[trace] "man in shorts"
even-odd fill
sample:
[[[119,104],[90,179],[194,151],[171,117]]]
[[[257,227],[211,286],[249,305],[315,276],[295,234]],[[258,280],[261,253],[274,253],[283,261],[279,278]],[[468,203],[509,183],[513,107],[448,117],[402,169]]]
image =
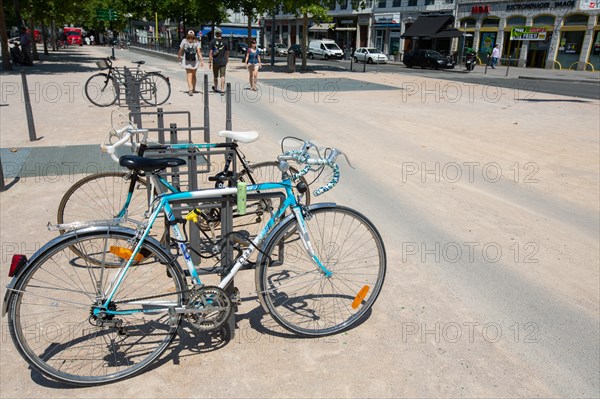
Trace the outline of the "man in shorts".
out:
[[[217,29],[215,32],[215,38],[210,42],[209,61],[209,67],[212,67],[214,79],[213,91],[224,94],[225,90],[225,83],[226,67],[229,56],[229,49],[226,43],[222,39],[222,31]],[[220,76],[220,91],[218,82]]]

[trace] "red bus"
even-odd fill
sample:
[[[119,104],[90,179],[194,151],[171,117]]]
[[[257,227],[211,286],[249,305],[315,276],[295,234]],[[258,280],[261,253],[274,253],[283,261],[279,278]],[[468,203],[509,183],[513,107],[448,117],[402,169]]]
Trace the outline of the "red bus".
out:
[[[66,27],[63,30],[67,39],[68,44],[71,45],[79,45],[81,46],[83,44],[82,39],[82,28],[78,28]]]

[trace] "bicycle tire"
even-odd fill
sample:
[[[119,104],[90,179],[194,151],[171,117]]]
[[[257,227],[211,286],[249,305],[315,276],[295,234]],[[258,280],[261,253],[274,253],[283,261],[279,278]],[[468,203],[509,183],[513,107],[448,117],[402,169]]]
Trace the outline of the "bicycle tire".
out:
[[[279,203],[274,203],[274,199],[268,198],[269,199],[251,200],[247,200],[246,212],[243,216],[234,212],[233,219],[233,231],[245,231],[249,240],[251,240],[258,234],[273,215],[274,211],[279,207]],[[249,170],[253,179],[256,184],[279,181],[281,178],[281,173],[278,163],[274,161],[268,161],[249,165]],[[253,184],[247,173],[244,169],[238,176],[238,180],[249,184]],[[306,205],[310,204],[310,194],[308,190],[304,195],[302,203]],[[289,172],[297,174],[297,170],[291,167]],[[302,177],[302,181],[307,184],[306,180]],[[283,193],[283,190],[270,190],[273,191],[279,191]],[[255,259],[254,255],[251,259]]]
[[[91,265],[70,250],[75,245],[95,258],[123,258],[114,254],[113,247],[131,250],[137,241],[134,230],[103,227],[76,231],[59,237],[40,250],[30,262],[27,269],[20,274],[8,303],[8,325],[13,340],[19,352],[32,367],[48,377],[68,384],[88,386],[108,383],[128,378],[144,370],[165,351],[173,339],[182,320],[181,315],[168,316],[168,307],[184,305],[186,284],[177,261],[154,240],[145,240],[141,252],[145,257],[130,267],[115,296],[111,309],[127,312],[144,306],[139,301],[146,300],[146,312],[123,314],[105,317],[105,324],[99,324],[92,314],[92,308],[110,292],[110,283],[120,270]],[[150,304],[146,297],[165,294]]]
[[[386,269],[386,255],[383,241],[375,226],[362,214],[350,208],[336,205],[320,205],[311,209],[305,223],[313,247],[319,259],[333,274],[329,277],[325,276],[306,252],[299,236],[296,219],[292,217],[276,228],[264,246],[265,255],[261,257],[255,274],[260,302],[278,324],[297,335],[314,337],[334,334],[348,329],[363,319],[375,302],[383,285]]]
[[[98,73],[91,76],[86,82],[84,87],[85,94],[88,100],[95,105],[102,107],[106,107],[116,103],[118,96],[118,85],[114,77],[104,73]]]
[[[152,72],[147,74],[142,78],[140,86],[140,98],[146,103],[153,106],[163,105],[170,97],[171,93],[171,88],[169,79],[159,73]]]
[[[131,181],[125,178],[126,173],[109,171],[92,174],[81,179],[71,186],[63,196],[60,202],[57,213],[57,224],[103,219],[111,219],[117,217],[125,204]],[[145,212],[148,208],[147,191],[147,183],[143,178],[139,177],[127,210],[127,217],[134,220],[141,221]],[[134,228],[134,224],[125,225]],[[61,230],[61,235],[65,230]]]

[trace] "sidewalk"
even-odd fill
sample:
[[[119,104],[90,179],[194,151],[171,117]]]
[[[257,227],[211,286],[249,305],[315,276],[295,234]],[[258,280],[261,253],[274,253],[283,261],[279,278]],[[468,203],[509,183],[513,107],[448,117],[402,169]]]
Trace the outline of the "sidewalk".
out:
[[[502,65],[498,66],[495,70],[490,68],[486,69],[485,65],[477,65],[474,71],[468,72],[461,66],[457,66],[453,69],[444,70],[444,72],[464,74],[474,77],[489,78],[487,77],[502,78],[512,78],[580,82],[600,84],[600,71],[586,71],[564,70],[532,68],[527,68],[511,66],[508,69],[508,76],[506,76],[507,67]],[[310,70],[329,71],[333,72],[350,69],[350,62],[338,63],[331,63],[330,65],[316,64],[311,64],[311,60],[307,60]],[[275,57],[275,66],[270,66],[270,55],[262,59],[265,66],[264,71],[272,71],[287,72],[287,58]],[[174,59],[176,55],[141,48],[131,47],[131,50],[142,54],[147,53],[165,59]],[[406,68],[402,62],[396,61],[388,61],[387,64],[397,66],[400,72]],[[352,63],[355,70],[362,70],[364,65],[362,63],[356,64]],[[296,72],[300,71],[301,60],[296,58]],[[367,70],[377,68],[377,65],[366,65]],[[239,55],[236,52],[231,58],[240,59]]]

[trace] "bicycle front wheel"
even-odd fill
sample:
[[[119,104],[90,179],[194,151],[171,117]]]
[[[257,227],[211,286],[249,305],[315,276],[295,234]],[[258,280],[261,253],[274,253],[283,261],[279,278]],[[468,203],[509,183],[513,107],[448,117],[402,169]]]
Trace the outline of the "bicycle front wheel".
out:
[[[137,242],[135,231],[127,229],[110,229],[105,227],[71,232],[51,243],[31,263],[16,284],[8,305],[8,325],[13,340],[20,353],[30,365],[48,377],[70,384],[81,385],[96,385],[124,379],[140,372],[163,353],[174,337],[181,320],[180,314],[169,316],[168,308],[181,306],[184,302],[185,280],[176,261],[161,247],[149,241],[144,242],[137,261],[128,269],[115,296],[107,308],[118,313],[113,315],[94,315],[93,309],[104,301],[122,268],[105,267],[105,262],[125,264]],[[73,246],[86,256],[81,257],[72,251]],[[97,262],[89,263],[94,258]]]
[[[164,104],[170,97],[171,93],[171,86],[168,78],[158,73],[149,73],[141,80],[140,87],[140,98],[149,105],[156,106]]]
[[[89,101],[98,106],[103,107],[110,106],[116,102],[118,94],[117,83],[113,77],[105,73],[98,73],[92,76],[85,82],[85,94]]]
[[[386,272],[386,254],[382,239],[376,228],[365,216],[354,210],[343,206],[331,205],[310,210],[305,219],[306,228],[312,246],[320,262],[332,273],[327,277],[307,253],[301,239],[296,219],[292,218],[279,228],[265,246],[265,259],[256,270],[256,279],[260,300],[263,306],[280,325],[290,331],[303,336],[321,336],[333,334],[348,329],[361,320],[373,305],[381,290]]]

